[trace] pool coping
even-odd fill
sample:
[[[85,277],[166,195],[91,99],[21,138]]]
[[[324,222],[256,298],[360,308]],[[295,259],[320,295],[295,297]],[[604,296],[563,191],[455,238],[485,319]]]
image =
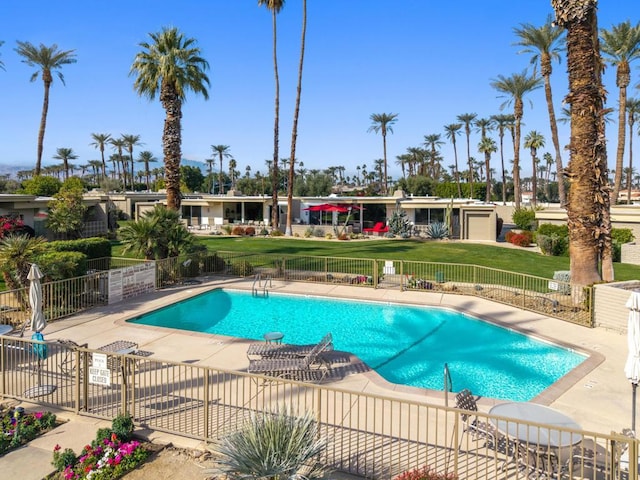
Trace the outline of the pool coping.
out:
[[[397,300],[386,302],[374,299],[355,299],[351,296],[345,295],[307,292],[303,294],[282,291],[277,293],[299,296],[311,296],[323,298],[335,298],[354,301],[362,300],[374,303],[381,303],[411,306],[432,306],[461,313],[502,328],[522,334],[535,339],[585,355],[586,359],[529,401],[544,405],[550,405],[569,389],[605,361],[605,356],[597,351],[586,348],[528,329],[514,327],[511,323],[466,308],[443,305],[423,304],[407,300]],[[160,332],[170,330],[176,334],[209,338],[214,338],[223,343],[246,344],[255,343],[256,340],[202,332],[132,323],[131,320],[142,315],[214,290],[225,290],[250,291],[250,285],[226,285],[201,283],[197,291],[187,291],[178,301],[169,301],[161,305],[116,320],[115,324],[147,329]],[[358,357],[350,352],[345,352],[351,356],[352,363],[360,363],[368,369],[357,373],[383,389],[399,393],[444,398],[444,391],[421,387],[409,386],[388,381]],[[478,404],[489,407],[508,400],[487,397],[477,397]],[[449,392],[446,403],[455,404],[455,393]],[[421,292],[421,295],[429,295],[440,296],[440,293],[430,292]]]

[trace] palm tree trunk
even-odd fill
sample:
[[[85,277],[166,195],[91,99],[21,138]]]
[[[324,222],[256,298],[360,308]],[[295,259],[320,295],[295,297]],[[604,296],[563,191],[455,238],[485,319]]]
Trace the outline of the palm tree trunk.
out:
[[[630,131],[629,140],[629,174],[628,185],[627,200],[627,204],[631,204],[632,179],[633,169],[633,160],[632,162],[633,154],[633,132],[634,122],[630,114],[629,119],[629,133]]]
[[[167,208],[180,211],[181,202],[180,185],[181,139],[181,102],[173,86],[168,84],[164,84],[161,89],[161,101],[165,109],[166,115],[163,132],[163,148],[165,171],[165,184],[167,192]]]
[[[303,8],[302,27],[300,55],[298,74],[297,92],[292,130],[291,148],[287,192],[287,210],[286,235],[292,235],[292,217],[293,201],[292,203],[295,168],[295,158],[297,138],[298,119],[299,115],[301,94],[303,67],[305,48],[306,32],[307,10],[307,1],[303,0]]]
[[[624,151],[626,140],[626,111],[625,107],[626,103],[626,85],[620,83],[619,90],[619,99],[618,103],[619,107],[618,130],[618,141],[616,155],[616,168],[614,180],[614,186],[612,196],[614,204],[616,204],[618,200],[622,177]],[[618,71],[618,76],[621,74]]]
[[[520,159],[519,151],[520,149],[521,127],[521,116],[516,113],[515,116],[515,125],[514,129],[515,133],[514,138],[514,160],[513,164],[514,196],[515,208],[519,209],[521,205],[521,188],[519,167]],[[518,109],[518,103],[516,100],[516,112]]]
[[[279,154],[279,80],[277,56],[277,23],[276,18],[277,14],[274,8],[272,12],[273,40],[273,56],[275,84],[275,104],[274,127],[274,149],[273,158],[272,181],[272,228],[276,229],[279,228],[279,213],[278,198],[279,176],[278,168]]]
[[[557,123],[553,104],[552,93],[549,75],[544,75],[544,83],[545,95],[547,103],[551,134],[555,152],[555,159],[558,182],[558,193],[561,206],[566,205],[566,195],[564,185],[564,177],[562,173],[563,168],[558,134]]]
[[[43,150],[43,145],[48,111],[50,86],[52,82],[52,80],[50,72],[43,71],[44,91],[44,95],[42,111],[40,124],[38,137],[36,165],[34,171],[34,176],[40,175],[41,171],[41,165]]]

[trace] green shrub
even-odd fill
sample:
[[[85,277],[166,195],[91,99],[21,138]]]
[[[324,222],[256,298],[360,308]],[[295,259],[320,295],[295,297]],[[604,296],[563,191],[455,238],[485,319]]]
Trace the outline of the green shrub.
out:
[[[275,229],[271,231],[270,236],[274,237],[278,237],[283,236],[283,231],[282,233],[279,229]]]
[[[232,226],[228,224],[226,224],[221,227],[224,232],[228,235],[230,235],[232,231]]]
[[[568,237],[564,236],[560,236],[556,234],[546,235],[538,233],[536,237],[536,242],[543,254],[553,256],[564,256],[568,254]]]
[[[249,276],[253,274],[254,270],[253,265],[249,262],[245,260],[236,260],[231,265],[231,274],[245,277],[243,276]]]
[[[625,228],[612,228],[611,233],[611,237],[613,242],[620,244],[628,243],[633,242],[635,238],[633,233],[631,229]]]
[[[112,429],[113,433],[117,436],[120,441],[125,442],[131,439],[132,434],[134,430],[134,424],[132,419],[130,415],[126,414],[120,414],[112,420]]]
[[[571,276],[570,271],[555,271],[553,275],[553,279],[559,282],[564,282],[559,284],[558,283],[558,287],[557,292],[566,295],[571,295],[571,285],[570,287]]]
[[[559,225],[547,223],[544,223],[539,225],[535,232],[539,235],[544,235],[549,236],[556,235],[562,237],[568,237],[568,226],[565,224]]]
[[[71,251],[52,252],[39,255],[37,261],[47,280],[52,281],[61,280],[85,275],[87,270],[87,258],[84,253]]]
[[[47,242],[47,250],[58,252],[79,252],[85,254],[88,259],[111,257],[112,252],[111,247],[111,242],[105,238],[92,237],[84,239]]]
[[[241,226],[234,226],[231,233],[234,235],[236,235],[241,236],[245,234],[245,229]]]
[[[204,258],[205,271],[213,273],[220,272],[224,272],[226,269],[226,263],[224,259],[216,254],[210,255]]]
[[[519,208],[515,209],[512,215],[512,220],[515,225],[520,229],[529,231],[533,229],[535,225],[535,210],[532,208]]]

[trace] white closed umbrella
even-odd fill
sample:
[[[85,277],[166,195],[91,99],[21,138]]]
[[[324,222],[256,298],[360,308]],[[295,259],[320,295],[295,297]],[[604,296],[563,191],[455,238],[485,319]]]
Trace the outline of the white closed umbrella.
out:
[[[29,299],[31,310],[31,331],[40,332],[46,327],[46,322],[43,311],[42,289],[41,282],[43,275],[36,264],[32,264],[27,277],[30,282],[29,295]]]
[[[627,339],[628,343],[628,356],[626,361],[624,370],[626,376],[632,385],[632,429],[635,433],[636,407],[636,392],[638,384],[640,381],[640,291],[633,291],[627,302],[626,306],[629,310]]]

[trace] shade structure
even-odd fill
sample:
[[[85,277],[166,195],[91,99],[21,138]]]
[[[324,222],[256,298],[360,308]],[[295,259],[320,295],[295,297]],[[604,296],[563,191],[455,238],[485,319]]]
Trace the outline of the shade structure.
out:
[[[626,306],[629,310],[627,339],[628,345],[628,354],[624,370],[626,376],[632,385],[632,429],[635,433],[636,407],[636,396],[637,386],[640,381],[640,292],[634,291],[627,301]]]
[[[37,332],[42,331],[46,326],[46,321],[44,317],[43,308],[41,279],[43,276],[39,268],[36,264],[32,264],[27,277],[30,282],[29,295],[29,301],[31,309],[31,330]]]

